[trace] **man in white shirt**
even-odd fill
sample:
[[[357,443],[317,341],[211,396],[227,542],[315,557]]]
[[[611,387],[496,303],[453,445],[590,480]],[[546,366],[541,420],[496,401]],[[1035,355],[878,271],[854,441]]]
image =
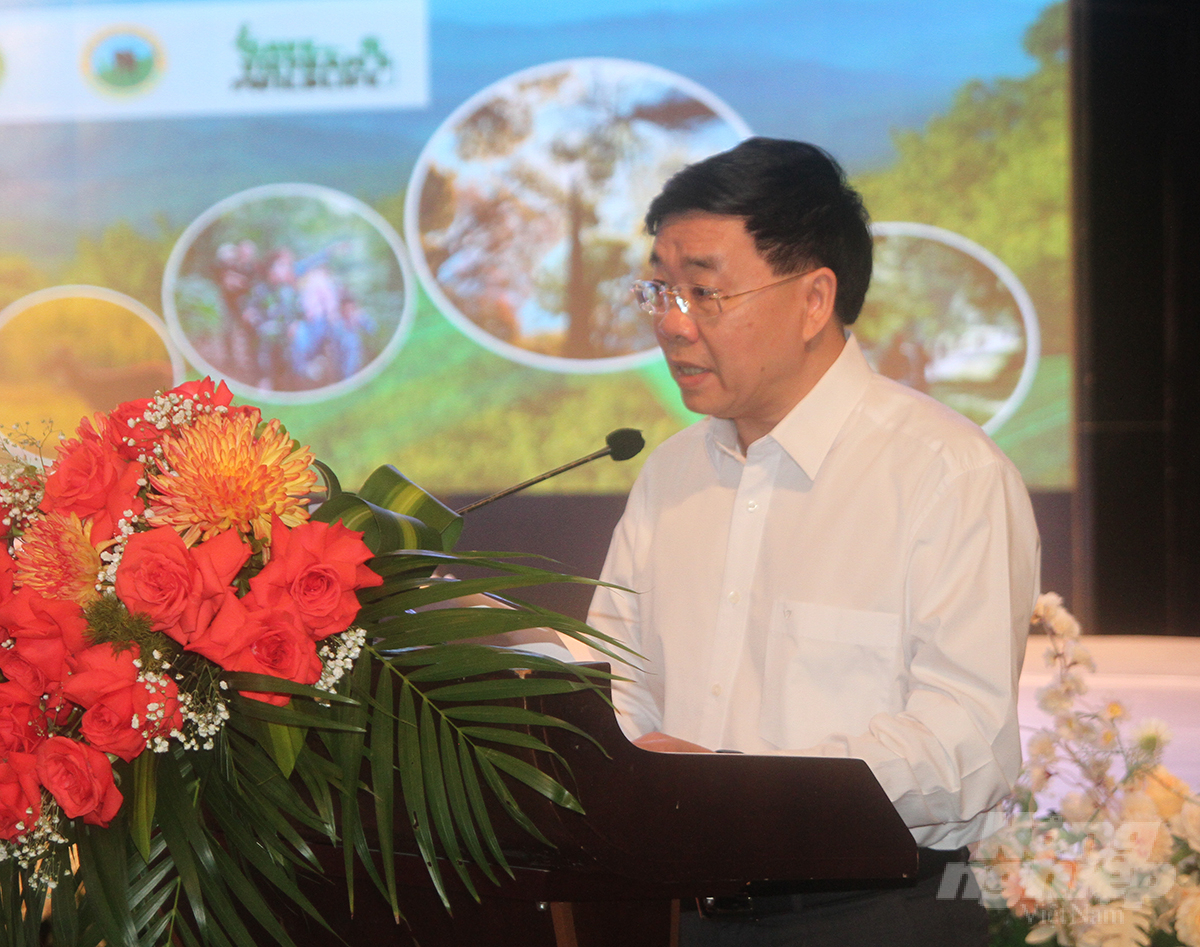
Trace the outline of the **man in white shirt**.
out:
[[[630,682],[613,689],[623,728],[644,748],[672,751],[715,749],[861,758],[867,761],[922,848],[923,880],[911,889],[772,899],[765,910],[749,901],[728,916],[684,918],[684,943],[719,944],[984,944],[987,918],[975,903],[937,900],[935,869],[989,832],[1020,767],[1016,684],[1038,583],[1039,541],[1026,489],[1016,469],[975,425],[933,400],[871,371],[848,328],[856,319],[871,276],[871,241],[865,209],[834,161],[818,148],[795,142],[752,139],[672,177],[648,212],[653,278],[634,285],[688,408],[710,417],[669,439],[647,460],[614,535],[602,578],[635,594],[600,588],[588,620],[646,657]]]

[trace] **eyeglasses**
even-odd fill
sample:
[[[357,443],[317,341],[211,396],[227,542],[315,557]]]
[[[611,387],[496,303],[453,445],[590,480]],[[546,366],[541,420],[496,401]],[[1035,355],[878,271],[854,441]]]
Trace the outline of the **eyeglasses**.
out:
[[[812,270],[806,270],[763,286],[733,294],[723,294],[711,288],[692,284],[671,286],[661,280],[638,280],[633,282],[632,290],[639,307],[644,311],[655,316],[657,322],[667,315],[673,301],[681,312],[690,316],[711,318],[723,314],[725,302],[766,290],[795,280],[812,272]]]

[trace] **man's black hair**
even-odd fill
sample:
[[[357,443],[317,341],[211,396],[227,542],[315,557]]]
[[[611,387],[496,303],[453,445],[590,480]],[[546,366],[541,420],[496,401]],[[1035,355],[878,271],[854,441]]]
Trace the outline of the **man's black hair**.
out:
[[[691,165],[674,174],[650,205],[645,221],[647,232],[654,236],[667,218],[692,212],[742,217],[759,253],[780,277],[811,267],[828,266],[838,278],[835,311],[843,324],[853,324],[862,306],[872,272],[872,244],[868,216],[859,194],[847,184],[843,170],[829,154],[812,144],[759,137],[746,140],[734,148]]]

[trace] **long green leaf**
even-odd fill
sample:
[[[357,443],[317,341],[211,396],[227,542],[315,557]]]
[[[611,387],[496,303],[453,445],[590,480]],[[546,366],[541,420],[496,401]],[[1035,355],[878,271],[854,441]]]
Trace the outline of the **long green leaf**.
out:
[[[426,700],[421,706],[420,744],[427,801],[433,825],[447,858],[473,898],[479,900],[473,882],[465,868],[446,793],[442,750],[438,737],[438,727],[433,718],[432,705]]]
[[[138,940],[128,902],[124,824],[118,820],[107,828],[82,825],[76,836],[82,879],[88,893],[86,903],[92,911],[107,940],[112,947],[136,947]]]
[[[515,877],[512,869],[504,855],[495,832],[483,793],[475,771],[477,763],[474,747],[467,740],[458,740],[459,770],[462,776],[464,789],[470,806],[472,816],[479,827],[479,833],[496,863],[501,867],[510,878]]]
[[[156,778],[157,754],[145,750],[135,758],[132,764],[132,803],[130,807],[130,834],[134,844],[144,861],[150,862],[151,836],[157,798],[157,783]]]
[[[517,730],[501,728],[468,726],[462,728],[463,735],[474,739],[506,744],[548,753],[560,758],[560,755],[543,741],[527,733]]]
[[[255,691],[290,694],[311,698],[322,703],[354,703],[353,698],[334,692],[327,691],[279,677],[248,672],[226,672],[220,677],[230,688],[236,690]]]
[[[582,814],[583,810],[574,796],[558,782],[534,766],[507,753],[488,747],[480,747],[479,752],[494,765],[560,806]]]
[[[451,719],[482,723],[550,727],[557,727],[590,739],[587,734],[577,726],[565,720],[525,708],[505,705],[485,705],[481,706],[457,706],[443,709],[443,714]]]
[[[395,730],[393,712],[393,675],[385,668],[380,675],[375,696],[377,711],[373,714],[370,735],[370,757],[379,847],[387,896],[398,924],[400,915],[396,885],[394,851],[394,818]]]
[[[23,887],[22,907],[25,918],[38,921],[37,925],[26,922],[23,930],[25,947],[41,947],[40,924],[40,920],[44,915],[47,897],[47,890],[41,886],[28,884]]]
[[[257,923],[283,947],[295,947],[293,940],[255,884],[247,878],[223,847],[218,846],[214,851],[224,877],[233,881],[229,887]],[[302,907],[310,908],[308,913],[330,930],[318,911],[294,888],[296,897],[292,899]],[[238,929],[234,924],[226,925]],[[250,941],[253,945],[257,946],[256,941]]]
[[[575,681],[562,679],[526,678],[514,677],[505,679],[474,680],[442,686],[428,691],[426,695],[430,700],[464,701],[497,700],[556,694],[571,693],[588,689],[589,685]]]
[[[398,703],[397,736],[398,762],[403,800],[407,816],[421,855],[436,891],[445,905],[449,908],[449,899],[438,867],[429,811],[425,796],[425,782],[418,717],[413,688],[404,683]]]
[[[319,911],[302,892],[294,880],[260,843],[261,839],[248,830],[245,815],[223,793],[210,788],[209,803],[213,812],[218,818],[227,845],[216,851],[217,859],[226,863],[226,875],[245,882],[231,885],[232,890],[259,923],[282,943],[289,942],[279,937],[283,931],[272,911],[254,884],[239,871],[234,863],[227,861],[230,852],[235,852],[252,865],[273,887],[275,891],[285,896],[327,930],[331,930]]]
[[[555,847],[552,843],[528,817],[520,807],[494,766],[490,762],[484,748],[475,747],[475,758],[481,774],[509,816],[529,834],[547,846]]]
[[[188,823],[195,818],[195,802],[181,773],[177,756],[173,753],[164,754],[159,770],[161,804],[158,808],[158,822],[172,859],[176,866],[187,899],[201,936],[207,940],[211,936],[209,912],[201,882],[201,863],[192,845]]]
[[[396,658],[394,663],[409,666],[417,664],[422,666],[407,673],[409,680],[416,682],[449,680],[499,671],[517,669],[570,674],[580,680],[609,675],[581,666],[565,665],[554,659],[519,651],[476,644],[446,644],[435,649],[439,656],[433,657],[414,652],[408,652]]]
[[[261,701],[237,695],[231,701],[231,705],[238,713],[255,719],[287,726],[319,729],[362,732],[364,728],[363,722],[348,723],[325,711],[304,711],[292,706],[281,707]]]
[[[532,574],[519,576],[506,575],[457,581],[408,579],[398,582],[385,582],[384,587],[392,593],[390,597],[403,601],[406,608],[419,608],[474,594],[486,594],[521,587],[530,587],[564,583],[578,584],[584,580],[554,572],[538,571]],[[359,620],[369,620],[389,613],[388,609],[380,609],[375,602],[364,608]]]
[[[79,918],[77,906],[77,893],[81,877],[70,870],[69,865],[63,864],[58,873],[58,883],[53,896],[53,908],[51,914],[51,924],[55,944],[75,945],[79,938]]]
[[[365,652],[356,664],[349,681],[351,695],[360,698],[354,705],[338,705],[334,711],[334,717],[352,728],[334,742],[332,732],[325,735],[332,745],[334,759],[340,770],[341,789],[342,839],[343,863],[350,909],[354,910],[354,860],[356,853],[373,879],[377,874],[363,833],[358,802],[358,787],[363,764],[366,724],[368,713],[366,700],[369,696],[373,662],[370,652]]]
[[[445,786],[450,809],[459,834],[473,862],[493,884],[499,884],[499,879],[493,870],[483,849],[476,831],[471,804],[468,798],[459,761],[459,747],[460,741],[457,730],[444,715],[440,719],[439,730]]]

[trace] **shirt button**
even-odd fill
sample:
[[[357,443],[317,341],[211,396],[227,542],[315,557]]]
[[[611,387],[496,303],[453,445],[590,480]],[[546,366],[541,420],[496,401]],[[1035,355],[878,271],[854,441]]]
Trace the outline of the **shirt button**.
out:
[[[718,698],[722,693],[723,689],[721,685],[718,683],[712,686],[712,694]]]
[[[755,500],[749,500],[747,503],[747,511],[753,512],[757,510],[759,506],[758,502]]]
[[[728,599],[731,603],[735,605],[739,603],[741,599],[740,591],[734,590],[728,594]]]

